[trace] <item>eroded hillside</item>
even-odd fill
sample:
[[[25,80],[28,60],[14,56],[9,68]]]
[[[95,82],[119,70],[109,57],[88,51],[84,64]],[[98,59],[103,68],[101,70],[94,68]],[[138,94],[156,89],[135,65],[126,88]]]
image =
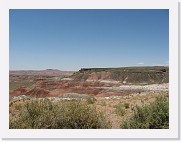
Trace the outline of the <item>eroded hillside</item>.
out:
[[[107,81],[112,83],[116,82],[126,84],[149,84],[164,83],[168,83],[169,81],[169,69],[168,67],[160,66],[157,66],[153,67],[132,67],[114,68],[84,68],[73,74],[72,77],[75,81],[96,81],[107,82]]]

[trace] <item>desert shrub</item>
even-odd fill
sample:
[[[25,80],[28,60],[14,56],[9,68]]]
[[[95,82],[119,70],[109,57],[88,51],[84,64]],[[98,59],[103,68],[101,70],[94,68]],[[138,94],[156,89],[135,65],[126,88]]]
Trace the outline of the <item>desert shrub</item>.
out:
[[[129,107],[129,103],[124,103],[125,110],[126,109],[130,108]]]
[[[18,110],[20,110],[22,107],[22,105],[20,104],[16,105],[15,104],[15,109]]]
[[[104,116],[103,113],[97,111],[95,107],[89,105],[85,102],[76,100],[67,101],[63,101],[61,100],[55,103],[47,99],[33,99],[35,100],[28,101],[26,105],[24,107],[20,112],[18,116],[14,118],[10,118],[10,129],[100,129],[110,128],[111,127],[110,122],[107,121]]]
[[[101,101],[101,105],[100,103],[101,106],[106,106],[106,102],[105,101]]]
[[[120,116],[124,116],[125,112],[125,108],[124,110],[123,105],[122,103],[118,103],[118,104],[114,106],[115,110],[115,113],[119,115]]]
[[[94,97],[91,97],[87,99],[87,103],[90,104],[94,104],[96,100]]]
[[[9,105],[10,108],[13,104],[13,102],[10,102]]]
[[[121,123],[120,127],[124,129],[165,129],[169,128],[169,102],[167,98],[163,97],[157,97],[155,101],[149,105],[148,106],[146,105],[142,107],[136,106],[134,109],[134,113],[129,120],[125,120],[125,121]]]

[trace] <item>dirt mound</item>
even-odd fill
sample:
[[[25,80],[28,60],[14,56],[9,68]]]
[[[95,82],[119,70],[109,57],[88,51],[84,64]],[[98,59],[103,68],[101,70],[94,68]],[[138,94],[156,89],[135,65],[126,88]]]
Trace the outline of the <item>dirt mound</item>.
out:
[[[50,96],[49,94],[51,93],[49,91],[42,88],[36,87],[25,93],[26,96],[29,96],[39,98]]]

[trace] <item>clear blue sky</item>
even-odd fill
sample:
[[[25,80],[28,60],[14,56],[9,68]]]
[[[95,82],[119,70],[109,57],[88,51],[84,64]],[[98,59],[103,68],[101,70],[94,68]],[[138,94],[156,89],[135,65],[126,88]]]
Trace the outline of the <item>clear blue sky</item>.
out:
[[[10,70],[33,69],[37,70],[46,69],[75,70],[79,70],[80,68],[93,67],[111,67],[134,66],[168,65],[169,56],[169,10],[145,10],[10,10]]]

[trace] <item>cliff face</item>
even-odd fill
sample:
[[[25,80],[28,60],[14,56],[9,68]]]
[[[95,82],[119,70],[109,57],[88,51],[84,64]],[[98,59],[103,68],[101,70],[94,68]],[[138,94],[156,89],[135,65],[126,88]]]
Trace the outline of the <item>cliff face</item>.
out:
[[[124,84],[138,84],[136,83],[144,84],[163,83],[168,83],[169,81],[169,67],[159,66],[152,66],[148,67],[131,67],[113,68],[85,68],[80,70],[72,75],[72,78],[76,81],[102,81],[104,80],[117,81]]]

